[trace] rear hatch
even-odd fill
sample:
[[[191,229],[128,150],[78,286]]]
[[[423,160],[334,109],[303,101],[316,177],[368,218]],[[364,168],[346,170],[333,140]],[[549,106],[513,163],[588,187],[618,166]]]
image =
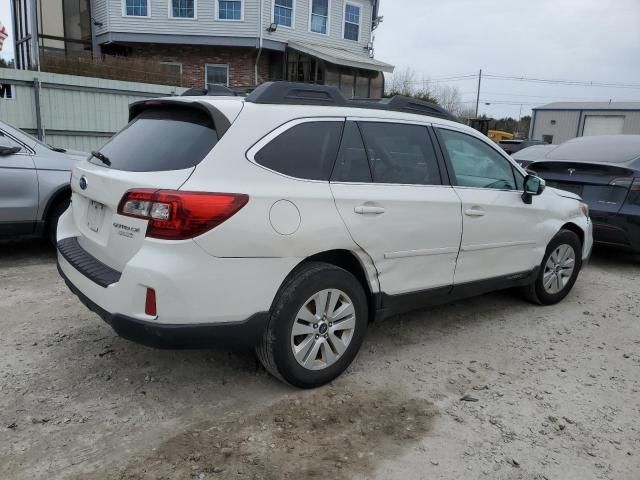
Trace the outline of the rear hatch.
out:
[[[572,192],[580,196],[589,206],[592,212],[617,213],[622,206],[627,196],[634,172],[624,167],[588,163],[570,162],[542,162],[532,163],[528,168],[534,171],[541,177],[546,180],[548,186]]]
[[[152,100],[132,105],[129,124],[102,147],[98,153],[75,167],[72,174],[72,211],[75,224],[80,234],[78,241],[83,248],[103,263],[121,272],[124,267],[140,248],[145,237],[148,220],[119,215],[118,210],[119,203],[128,190],[142,188],[157,190],[162,189],[179,189],[193,172],[197,164],[203,160],[216,144],[227,125],[215,126],[226,121],[218,114],[215,121],[209,106],[195,102],[189,103],[178,100]]]

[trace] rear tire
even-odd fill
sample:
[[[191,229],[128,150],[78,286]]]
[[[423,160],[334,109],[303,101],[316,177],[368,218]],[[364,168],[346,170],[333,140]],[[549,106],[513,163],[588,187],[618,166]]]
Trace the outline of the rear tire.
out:
[[[56,202],[51,208],[51,210],[47,219],[46,228],[46,236],[50,243],[55,246],[57,242],[56,241],[56,237],[58,221],[61,215],[69,208],[70,202],[70,198],[66,198]]]
[[[366,295],[359,281],[348,271],[329,264],[315,262],[302,265],[295,270],[280,288],[271,309],[269,322],[262,339],[256,350],[257,356],[268,371],[281,380],[294,386],[304,388],[314,388],[327,383],[339,376],[354,360],[363,341],[368,321],[368,309]]]
[[[523,289],[524,297],[534,303],[542,305],[550,305],[558,303],[566,297],[573,287],[576,281],[582,265],[582,244],[578,236],[570,230],[561,230],[551,241],[548,246],[535,282]]]

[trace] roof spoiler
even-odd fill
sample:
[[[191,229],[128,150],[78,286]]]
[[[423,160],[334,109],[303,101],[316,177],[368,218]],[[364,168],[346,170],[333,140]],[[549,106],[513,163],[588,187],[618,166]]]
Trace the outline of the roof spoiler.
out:
[[[219,138],[221,138],[231,126],[229,119],[219,110],[214,106],[207,102],[191,101],[185,101],[177,99],[149,99],[135,102],[129,104],[129,122],[146,110],[153,108],[160,108],[164,107],[177,108],[193,108],[205,112],[213,121]]]

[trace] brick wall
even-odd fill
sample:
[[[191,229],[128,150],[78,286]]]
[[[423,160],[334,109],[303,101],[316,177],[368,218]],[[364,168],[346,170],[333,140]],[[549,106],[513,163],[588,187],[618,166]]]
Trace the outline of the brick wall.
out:
[[[187,45],[141,44],[131,47],[129,57],[143,57],[149,59],[154,59],[160,62],[174,62],[182,64],[182,87],[203,88],[205,81],[205,64],[229,64],[229,83],[231,87],[255,86],[255,66],[258,50],[254,48]],[[259,73],[261,81],[269,80],[269,69],[270,63],[281,62],[281,56],[263,51],[260,63]]]

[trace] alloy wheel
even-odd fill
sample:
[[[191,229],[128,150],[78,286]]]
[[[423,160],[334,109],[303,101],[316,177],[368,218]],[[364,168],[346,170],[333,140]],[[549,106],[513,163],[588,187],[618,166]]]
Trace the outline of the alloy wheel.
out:
[[[543,276],[543,285],[546,292],[550,294],[556,294],[562,291],[569,282],[574,272],[576,256],[574,249],[571,245],[563,244],[553,250],[548,259],[545,265]]]
[[[356,325],[356,318],[355,309],[352,301],[346,293],[337,289],[326,289],[316,293],[305,302],[297,314],[293,324],[291,335],[291,348],[294,356],[299,364],[308,370],[323,370],[338,361],[347,349],[353,337]]]

